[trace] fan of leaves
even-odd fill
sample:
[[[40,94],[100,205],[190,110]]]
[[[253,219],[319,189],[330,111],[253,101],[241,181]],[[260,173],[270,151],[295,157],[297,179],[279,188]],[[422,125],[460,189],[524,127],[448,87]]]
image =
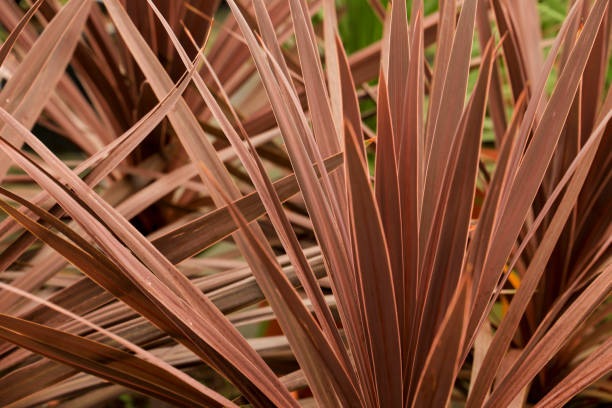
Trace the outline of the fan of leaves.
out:
[[[612,302],[612,199],[612,94],[607,89],[612,13],[608,0],[573,0],[555,38],[542,38],[536,1],[440,0],[438,11],[424,16],[423,1],[368,2],[384,25],[383,39],[348,56],[337,32],[339,15],[334,0],[227,0],[227,8],[217,0],[170,1],[166,0],[36,0],[21,7],[15,1],[0,2],[0,22],[6,33],[0,51],[2,86],[0,93],[0,207],[6,216],[0,221],[0,406],[27,407],[53,402],[66,406],[93,406],[132,391],[178,406],[331,407],[480,407],[589,405],[612,402]]]

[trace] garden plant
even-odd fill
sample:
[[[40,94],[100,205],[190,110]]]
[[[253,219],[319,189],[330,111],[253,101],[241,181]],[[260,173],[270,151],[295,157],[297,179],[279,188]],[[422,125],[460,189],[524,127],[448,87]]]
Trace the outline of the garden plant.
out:
[[[612,405],[612,105],[610,57],[612,14],[610,0],[216,0],[0,0],[0,407],[365,407],[369,408],[440,407],[603,407]]]

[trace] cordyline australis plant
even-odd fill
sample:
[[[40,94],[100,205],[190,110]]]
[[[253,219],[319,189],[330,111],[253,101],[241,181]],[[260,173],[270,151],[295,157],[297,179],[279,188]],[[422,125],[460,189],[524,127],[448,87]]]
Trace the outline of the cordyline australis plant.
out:
[[[0,407],[30,407],[52,402],[72,407],[101,404],[134,391],[177,406],[332,407],[543,407],[604,405],[612,400],[611,288],[612,96],[606,89],[612,15],[608,0],[574,0],[552,38],[543,38],[535,0],[441,0],[437,12],[425,15],[422,1],[368,2],[384,26],[383,39],[348,56],[337,33],[339,13],[333,0],[229,0],[221,10],[219,0],[87,0],[15,2],[0,2],[0,22],[6,33],[0,51],[3,86],[0,92],[0,207],[6,215],[0,222]],[[30,132],[36,126],[52,134],[47,144]],[[71,150],[50,142],[71,140]]]

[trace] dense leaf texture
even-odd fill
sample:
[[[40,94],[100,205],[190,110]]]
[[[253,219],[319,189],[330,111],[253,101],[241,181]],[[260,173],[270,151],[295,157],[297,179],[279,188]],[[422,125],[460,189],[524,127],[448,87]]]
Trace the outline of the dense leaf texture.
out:
[[[612,291],[612,94],[609,90],[612,18],[609,0],[540,1],[466,0],[361,1],[259,0],[37,1],[0,3],[0,25],[6,35],[0,46],[0,157],[0,405],[12,407],[106,403],[127,392],[179,406],[330,407],[404,408],[421,407],[591,406],[612,401],[610,298]],[[382,29],[382,38],[355,52],[347,52],[347,35],[363,36],[369,23]],[[356,17],[364,32],[346,33]]]

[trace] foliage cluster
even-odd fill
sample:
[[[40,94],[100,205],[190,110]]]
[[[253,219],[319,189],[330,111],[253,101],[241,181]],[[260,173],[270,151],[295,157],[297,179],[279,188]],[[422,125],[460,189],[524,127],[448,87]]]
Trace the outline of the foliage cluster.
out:
[[[0,180],[0,406],[16,408],[53,404],[68,407],[101,406],[119,398],[131,406],[135,394],[183,407],[515,407],[603,406],[612,402],[612,199],[612,92],[608,91],[612,13],[609,0],[462,0],[426,1],[332,0],[227,0],[228,12],[220,13],[220,0],[42,0],[18,2],[0,1],[0,23],[5,32],[0,49]]]

